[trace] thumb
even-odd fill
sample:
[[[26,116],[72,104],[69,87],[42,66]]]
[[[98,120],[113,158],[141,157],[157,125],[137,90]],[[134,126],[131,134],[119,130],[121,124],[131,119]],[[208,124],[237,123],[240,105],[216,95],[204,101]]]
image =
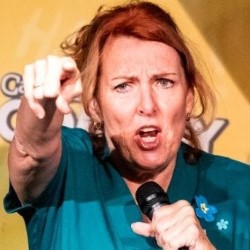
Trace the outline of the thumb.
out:
[[[136,222],[131,224],[131,227],[134,233],[147,237],[154,237],[154,232],[153,232],[150,224],[148,223],[140,222]]]

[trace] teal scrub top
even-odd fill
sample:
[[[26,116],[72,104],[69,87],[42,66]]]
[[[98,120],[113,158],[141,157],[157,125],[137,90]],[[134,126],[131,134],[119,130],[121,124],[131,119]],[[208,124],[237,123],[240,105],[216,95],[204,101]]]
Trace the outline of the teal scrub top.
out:
[[[160,249],[153,238],[148,238],[135,234],[131,229],[131,223],[141,220],[141,213],[121,176],[116,171],[107,157],[100,161],[93,155],[91,140],[87,132],[78,128],[71,129],[62,127],[63,152],[59,168],[54,178],[43,193],[31,204],[21,204],[11,186],[9,191],[4,200],[5,209],[9,213],[18,212],[24,219],[28,236],[29,249],[77,250],[124,249],[135,250]],[[248,165],[226,158],[202,152],[198,162],[194,165],[186,163],[183,156],[187,145],[182,144],[178,153],[176,167],[167,193],[171,204],[181,199],[187,200],[192,205],[201,224],[210,241],[220,250],[250,250],[250,213],[249,209],[250,203],[250,192],[249,185],[250,169]]]

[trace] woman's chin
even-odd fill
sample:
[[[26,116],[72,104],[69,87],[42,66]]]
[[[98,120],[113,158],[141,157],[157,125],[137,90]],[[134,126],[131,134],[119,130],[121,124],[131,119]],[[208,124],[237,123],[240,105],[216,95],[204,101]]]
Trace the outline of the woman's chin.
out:
[[[137,167],[138,172],[150,173],[155,174],[153,173],[158,173],[160,172],[167,167],[167,166],[166,162],[161,161],[157,160],[153,161],[154,160],[148,160],[142,159],[144,160],[137,160],[135,165],[134,166],[136,169]]]
[[[133,180],[137,182],[143,182],[152,179],[160,173],[165,169],[167,165],[162,163],[163,164],[157,164],[152,162],[142,161],[137,161],[130,165],[126,172],[125,176],[129,179]]]
[[[140,166],[143,168],[150,170],[151,169],[156,169],[160,167],[168,165],[167,164],[167,160],[164,156],[164,160],[161,156],[160,158],[160,154],[156,154],[147,152],[146,154],[137,154],[136,159],[135,157],[135,162]]]

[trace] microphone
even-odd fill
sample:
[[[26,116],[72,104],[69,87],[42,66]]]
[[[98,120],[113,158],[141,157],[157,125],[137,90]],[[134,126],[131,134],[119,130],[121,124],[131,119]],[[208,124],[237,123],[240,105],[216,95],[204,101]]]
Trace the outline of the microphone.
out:
[[[151,221],[155,210],[165,205],[169,205],[170,203],[167,195],[160,185],[152,181],[148,181],[141,185],[137,190],[135,194],[136,200],[143,214],[145,214]],[[178,249],[181,250],[188,250],[188,248],[186,247],[182,247]]]
[[[135,196],[138,204],[143,214],[145,214],[152,221],[153,213],[156,209],[165,205],[169,205],[170,203],[167,195],[161,187],[161,186],[156,183],[152,181],[148,181],[141,185],[137,190]]]

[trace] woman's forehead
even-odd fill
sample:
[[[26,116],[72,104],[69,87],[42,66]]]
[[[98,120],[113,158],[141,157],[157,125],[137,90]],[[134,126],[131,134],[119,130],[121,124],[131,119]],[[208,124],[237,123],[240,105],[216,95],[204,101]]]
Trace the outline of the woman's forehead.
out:
[[[132,37],[123,36],[121,37],[114,38],[107,43],[104,49],[102,56],[102,70],[107,70],[111,75],[114,69],[121,73],[129,71],[132,72],[141,69],[145,68],[159,71],[163,71],[164,68],[166,72],[167,71],[175,71],[179,69],[181,65],[179,55],[176,50],[169,46],[161,42],[147,41]]]

